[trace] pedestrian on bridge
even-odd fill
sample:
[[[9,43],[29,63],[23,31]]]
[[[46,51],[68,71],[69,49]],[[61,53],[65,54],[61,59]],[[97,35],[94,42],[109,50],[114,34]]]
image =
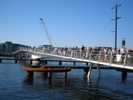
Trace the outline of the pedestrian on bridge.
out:
[[[121,63],[125,62],[124,61],[126,49],[124,45],[123,44],[120,50],[121,58]]]

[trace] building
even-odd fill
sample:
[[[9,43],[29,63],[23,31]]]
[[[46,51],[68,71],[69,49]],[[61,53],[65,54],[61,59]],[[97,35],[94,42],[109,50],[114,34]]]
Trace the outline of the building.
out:
[[[13,43],[9,41],[4,42],[6,43],[0,43],[0,52],[14,52],[20,49],[23,49],[31,47],[30,46],[19,44]]]

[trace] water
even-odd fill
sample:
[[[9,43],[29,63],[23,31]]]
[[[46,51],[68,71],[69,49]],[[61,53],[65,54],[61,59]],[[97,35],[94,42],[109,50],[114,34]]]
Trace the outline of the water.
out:
[[[69,72],[68,73],[68,83],[67,85],[63,84],[63,73],[53,73],[52,78],[52,85],[48,85],[48,80],[42,78],[41,73],[35,73],[34,75],[34,79],[33,83],[29,83],[25,81],[26,79],[26,73],[23,69],[22,71],[22,66],[26,64],[25,62],[19,62],[16,64],[14,64],[14,61],[3,61],[0,65],[0,100],[132,100],[133,98],[133,73],[128,73],[127,79],[124,81],[121,80],[121,72],[118,72],[114,70],[101,70],[101,76],[99,79],[97,70],[93,69],[92,68],[91,78],[89,79],[84,79],[83,76],[83,70],[79,69],[74,69]]]

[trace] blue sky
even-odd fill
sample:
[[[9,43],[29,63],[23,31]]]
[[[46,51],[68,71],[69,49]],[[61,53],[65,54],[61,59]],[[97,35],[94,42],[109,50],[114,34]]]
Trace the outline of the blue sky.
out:
[[[114,8],[116,4],[120,4],[123,6],[118,7],[118,17],[122,17],[122,18],[118,20],[118,35],[117,46],[121,48],[121,44],[122,38],[126,38],[126,47],[129,48],[133,48],[133,10],[133,0],[0,0],[0,43],[2,43],[6,41],[12,41],[13,43],[17,43],[27,45],[36,46],[44,44],[49,44],[48,39],[44,30],[41,23],[40,18],[44,18],[43,19],[47,27],[48,32],[52,37],[55,41],[52,41],[54,46],[66,46],[71,47],[76,46],[81,47],[82,45],[95,47],[96,46],[107,46],[114,47],[115,43],[114,44],[115,38],[115,33],[110,32],[115,30],[115,21],[110,20],[115,18],[115,9],[111,9],[113,6]]]

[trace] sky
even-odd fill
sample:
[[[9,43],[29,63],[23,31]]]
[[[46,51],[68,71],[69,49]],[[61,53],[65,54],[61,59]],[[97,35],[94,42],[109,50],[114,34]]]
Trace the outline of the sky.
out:
[[[110,9],[113,8],[117,3],[117,5],[121,4],[121,6],[117,8],[118,10],[118,14],[117,12],[118,17],[122,17],[116,21],[118,21],[117,28],[117,47],[121,47],[122,43],[122,39],[125,38],[126,42],[126,47],[129,48],[133,48],[133,5],[133,0],[0,0],[0,43],[4,43],[6,41],[12,41],[10,42],[26,45],[34,46],[45,45],[50,44],[41,22],[39,18],[42,18],[46,26],[48,34],[51,36],[51,40],[53,44],[53,46],[63,47],[67,46],[69,47],[73,47],[77,46],[80,47],[83,45],[87,47],[103,46],[114,47],[115,45],[115,32],[110,32],[115,30],[115,20],[111,22],[111,19],[115,19],[115,9]]]

